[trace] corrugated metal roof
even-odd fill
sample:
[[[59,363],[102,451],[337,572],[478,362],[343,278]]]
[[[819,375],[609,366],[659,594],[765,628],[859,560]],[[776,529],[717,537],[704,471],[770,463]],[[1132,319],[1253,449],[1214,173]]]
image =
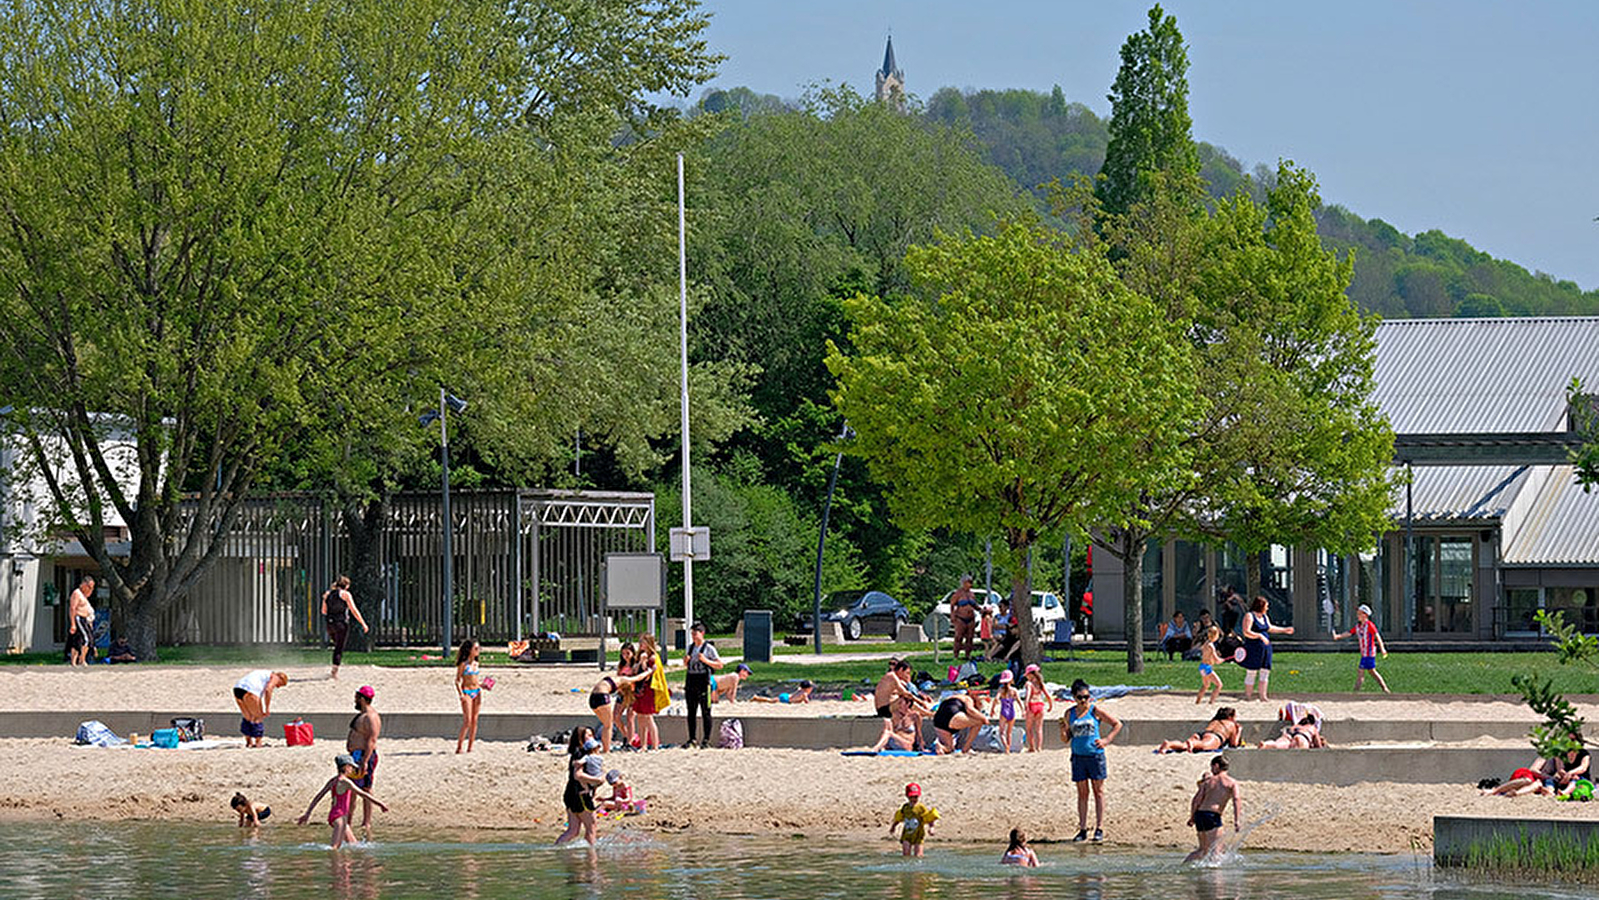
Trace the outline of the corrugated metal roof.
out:
[[[1515,534],[1508,537],[1502,558],[1507,565],[1592,565],[1599,560],[1599,491],[1585,492],[1576,484],[1572,466],[1554,466],[1543,488],[1538,492]]]
[[[1533,466],[1442,466],[1414,468],[1411,489],[1415,520],[1420,522],[1450,520],[1495,520],[1504,518],[1519,491],[1526,485]],[[1406,486],[1400,485],[1394,490],[1390,509],[1395,522],[1402,527],[1406,511]]]
[[[1383,321],[1377,328],[1375,398],[1397,433],[1443,433],[1565,430],[1565,389],[1574,375],[1589,385],[1599,385],[1599,317],[1478,319],[1420,319]]]

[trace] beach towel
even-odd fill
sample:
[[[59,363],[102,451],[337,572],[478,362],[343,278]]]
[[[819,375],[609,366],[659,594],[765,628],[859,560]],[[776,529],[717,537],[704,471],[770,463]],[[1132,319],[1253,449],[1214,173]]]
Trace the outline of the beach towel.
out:
[[[891,757],[919,757],[923,755],[921,751],[894,749],[886,749],[880,751],[858,750],[842,751],[840,755],[850,757],[870,756]]]
[[[667,684],[664,664],[654,666],[650,682],[650,687],[654,692],[656,709],[662,712],[666,711],[671,703],[671,699]]]
[[[1091,697],[1096,701],[1112,699],[1140,692],[1170,691],[1170,685],[1153,686],[1110,685],[1108,686],[1090,686]],[[1056,699],[1069,701],[1071,697],[1069,687],[1046,681],[1046,688]]]
[[[96,719],[81,723],[78,727],[75,739],[76,744],[100,747],[120,746],[128,742],[124,739],[118,736]]]

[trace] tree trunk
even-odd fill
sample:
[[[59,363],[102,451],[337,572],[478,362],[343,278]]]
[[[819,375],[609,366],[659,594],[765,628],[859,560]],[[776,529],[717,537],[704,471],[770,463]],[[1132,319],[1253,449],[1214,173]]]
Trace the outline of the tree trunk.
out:
[[[1028,573],[1028,568],[1025,564],[1016,567],[1012,576],[1011,600],[1020,631],[1020,642],[1019,653],[1024,664],[1039,664],[1042,657],[1040,645],[1033,621],[1032,612],[1030,579]],[[1024,559],[1029,550],[1024,550],[1021,555]]]
[[[1264,579],[1262,570],[1264,558],[1264,554],[1260,552],[1251,552],[1246,555],[1245,575],[1246,579],[1246,591],[1243,604],[1245,614],[1250,607],[1256,597],[1261,595]]]
[[[1143,642],[1144,628],[1142,602],[1143,578],[1143,568],[1147,539],[1132,532],[1123,532],[1118,539],[1118,553],[1123,559],[1124,624],[1127,644],[1127,671],[1135,675],[1144,671],[1144,647]]]
[[[164,603],[158,604],[153,596],[154,588],[140,596],[132,594],[124,587],[113,587],[113,594],[118,595],[127,611],[125,626],[128,642],[137,659],[142,662],[158,662],[158,614]]]
[[[369,651],[376,638],[386,586],[383,575],[381,543],[388,524],[391,496],[386,492],[374,500],[348,502],[342,512],[350,542],[351,560],[350,564],[351,592],[357,607],[373,629],[373,633],[361,636],[362,648]]]

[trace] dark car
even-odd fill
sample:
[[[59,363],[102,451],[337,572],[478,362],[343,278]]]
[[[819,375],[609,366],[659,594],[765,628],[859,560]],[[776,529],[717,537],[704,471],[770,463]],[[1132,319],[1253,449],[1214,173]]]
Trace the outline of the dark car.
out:
[[[824,604],[822,622],[839,622],[846,638],[852,640],[858,639],[868,631],[892,635],[897,634],[899,626],[909,621],[909,612],[904,605],[881,591],[869,591],[847,606],[828,610]],[[810,631],[812,626],[812,616],[807,614],[798,617],[797,624],[800,631]]]

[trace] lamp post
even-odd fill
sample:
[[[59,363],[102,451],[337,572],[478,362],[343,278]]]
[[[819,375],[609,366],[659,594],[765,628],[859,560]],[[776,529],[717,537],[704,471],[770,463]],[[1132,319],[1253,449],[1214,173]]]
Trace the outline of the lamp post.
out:
[[[824,548],[830,513],[830,507],[843,454],[841,450],[837,455],[830,475],[820,530],[815,574],[813,608],[813,640],[814,652],[818,655],[822,653],[820,632],[821,610],[821,584]],[[855,434],[846,422],[837,438],[841,442],[846,441]]]
[[[439,422],[442,472],[443,587],[442,640],[443,653],[447,658],[452,650],[453,638],[453,521],[451,517],[449,483],[449,459],[447,437],[447,412],[453,411],[459,414],[465,411],[467,403],[441,387],[439,406],[436,411],[431,410],[419,416],[419,422],[425,427],[435,421]]]

